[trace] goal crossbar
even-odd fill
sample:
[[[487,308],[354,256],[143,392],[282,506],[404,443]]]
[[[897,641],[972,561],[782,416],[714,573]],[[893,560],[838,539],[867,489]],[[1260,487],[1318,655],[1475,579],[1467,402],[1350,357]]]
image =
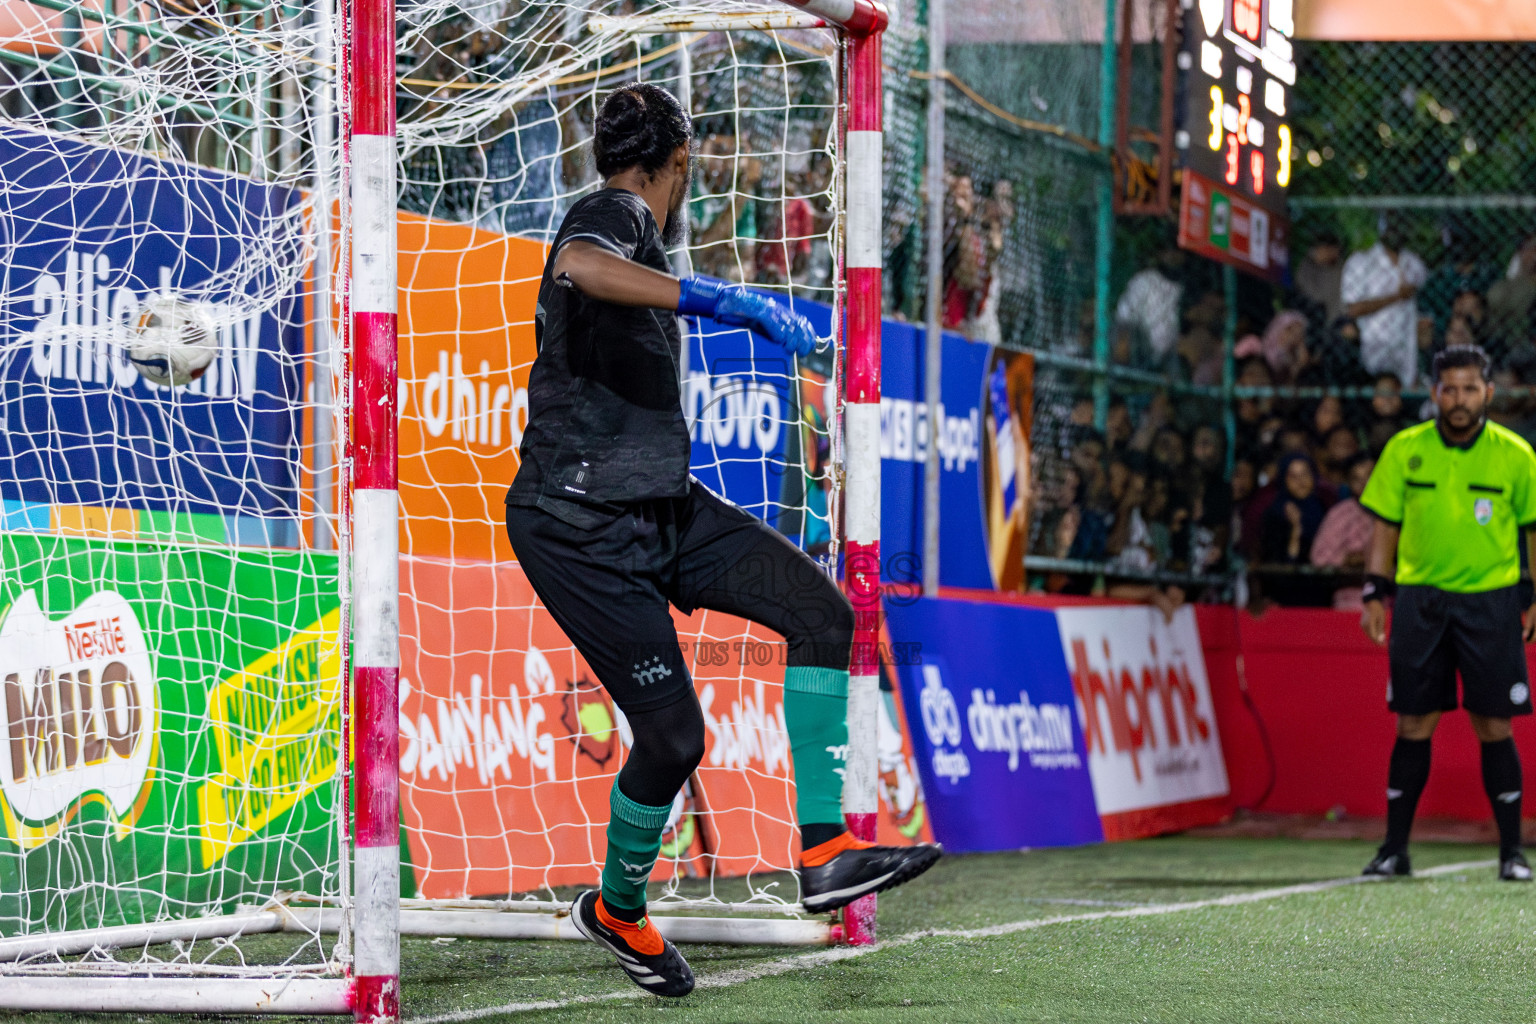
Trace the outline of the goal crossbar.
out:
[[[829,23],[823,18],[812,14],[787,11],[781,8],[757,11],[690,13],[668,16],[593,17],[586,23],[590,33],[612,33],[634,35],[712,31],[761,31],[826,28]]]

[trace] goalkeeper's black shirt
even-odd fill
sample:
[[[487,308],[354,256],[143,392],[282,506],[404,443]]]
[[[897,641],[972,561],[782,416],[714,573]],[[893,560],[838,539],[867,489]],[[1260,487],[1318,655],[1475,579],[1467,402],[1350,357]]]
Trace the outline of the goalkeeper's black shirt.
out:
[[[674,314],[666,310],[622,306],[590,299],[574,287],[555,283],[551,272],[558,252],[567,241],[589,242],[664,273],[670,270],[658,227],[648,205],[634,192],[606,188],[578,201],[565,216],[546,260],[535,313],[536,358],[529,379],[529,418],[520,448],[521,466],[505,500],[509,504],[538,506],[583,529],[609,518],[618,505],[645,499],[679,497],[688,494],[690,439],[681,408],[678,378],[681,338]]]

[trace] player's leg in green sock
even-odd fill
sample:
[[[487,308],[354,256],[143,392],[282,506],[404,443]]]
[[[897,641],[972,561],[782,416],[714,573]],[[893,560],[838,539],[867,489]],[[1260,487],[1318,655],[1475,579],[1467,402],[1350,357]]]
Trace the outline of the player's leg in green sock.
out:
[[[601,892],[603,903],[616,918],[637,920],[643,915],[646,904],[646,885],[659,853],[662,833],[671,811],[671,804],[653,806],[638,803],[625,795],[616,780],[611,791],[610,803],[611,815],[607,830],[607,854],[601,877]]]
[[[705,748],[705,727],[701,708],[690,688],[680,699],[655,710],[632,712],[627,715],[634,743],[611,791],[607,857],[602,875],[602,901],[616,919],[634,922],[644,916],[646,884],[659,853],[661,836],[670,816],[674,798],[699,763]]]
[[[843,831],[842,800],[843,776],[848,753],[847,708],[848,671],[828,668],[791,666],[785,670],[784,707],[792,755],[797,794],[796,811],[805,849],[834,837]]]
[[[757,540],[747,548],[731,547],[729,568],[695,593],[694,605],[746,618],[784,636],[787,646],[783,704],[797,790],[797,811],[803,850],[815,847],[844,833],[842,806],[843,775],[848,756],[847,699],[855,618],[851,603],[815,561],[773,529],[757,523]],[[751,517],[737,508],[716,508],[710,515],[751,524]]]

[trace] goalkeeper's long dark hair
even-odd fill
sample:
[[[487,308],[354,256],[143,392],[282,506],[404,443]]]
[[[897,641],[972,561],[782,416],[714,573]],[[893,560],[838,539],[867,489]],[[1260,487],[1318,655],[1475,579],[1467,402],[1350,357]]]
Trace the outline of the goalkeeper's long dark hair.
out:
[[[693,127],[691,117],[675,96],[665,89],[650,83],[630,83],[620,87],[607,97],[598,111],[594,127],[593,152],[598,173],[605,179],[635,166],[650,178],[667,163],[678,147],[690,145],[693,139]]]

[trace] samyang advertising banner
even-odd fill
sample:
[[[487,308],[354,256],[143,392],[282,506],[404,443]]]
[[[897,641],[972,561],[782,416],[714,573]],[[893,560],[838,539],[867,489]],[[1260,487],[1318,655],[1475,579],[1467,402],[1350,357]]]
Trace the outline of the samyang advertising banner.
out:
[[[1054,614],[1084,737],[1095,798],[1108,840],[1130,838],[1220,821],[1231,811],[1228,781],[1194,609],[1182,607],[1169,623],[1158,610],[1144,606],[1080,606],[1056,608]]]
[[[416,891],[427,898],[459,898],[595,882],[602,866],[611,787],[633,741],[627,722],[537,598],[516,562],[463,564],[410,556],[401,562],[401,809]],[[798,859],[793,770],[782,700],[785,644],[779,635],[716,611],[673,615],[706,725],[705,759],[675,801],[653,878],[742,875],[791,869]],[[879,725],[881,788],[880,841],[897,845],[927,839],[924,790],[916,782],[897,702],[883,701]]]
[[[1088,753],[1076,719],[1072,688],[1052,611],[1011,604],[926,598],[909,601],[888,600],[885,605],[894,649],[913,655],[895,659],[915,757],[925,790],[934,837],[952,851],[988,851],[1097,842],[1103,839],[1088,768]]]
[[[64,505],[107,506],[290,519],[296,515],[302,335],[300,295],[307,269],[301,196],[292,190],[9,125],[0,128],[0,381],[0,498]],[[127,357],[128,323],[151,294],[171,295],[200,305],[215,323],[221,350],[202,378],[183,388],[159,388],[142,379]]]

